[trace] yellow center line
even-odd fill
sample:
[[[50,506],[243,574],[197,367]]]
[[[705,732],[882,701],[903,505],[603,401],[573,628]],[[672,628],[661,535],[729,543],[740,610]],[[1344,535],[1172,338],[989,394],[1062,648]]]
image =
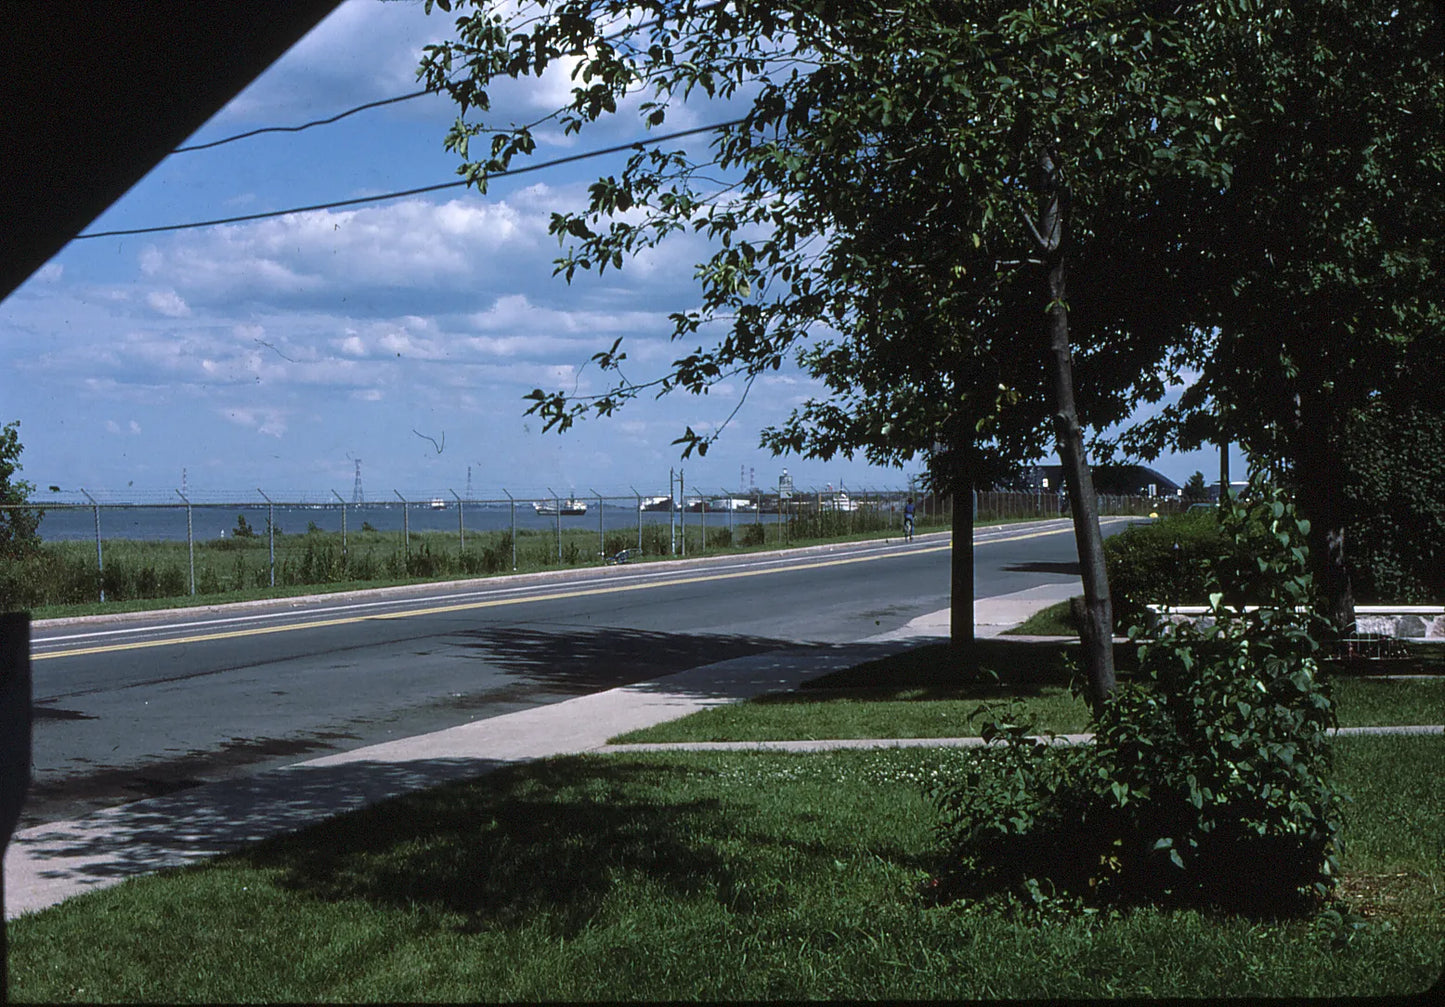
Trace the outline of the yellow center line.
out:
[[[301,630],[356,624],[371,620],[407,618],[537,602],[602,595],[832,567],[921,554],[937,553],[951,549],[951,543],[921,548],[864,556],[848,557],[770,568],[672,578],[638,584],[616,585],[460,603],[397,611],[282,624],[145,641],[110,644],[32,654],[32,661],[126,651],[241,638]],[[991,539],[974,544],[982,545],[1019,540],[1069,532],[1070,527]]]

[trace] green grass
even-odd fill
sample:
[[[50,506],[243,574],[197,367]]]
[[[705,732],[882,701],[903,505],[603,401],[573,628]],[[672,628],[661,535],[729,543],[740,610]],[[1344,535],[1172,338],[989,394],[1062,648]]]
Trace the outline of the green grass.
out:
[[[1340,727],[1353,727],[1396,725],[1445,725],[1445,677],[1418,679],[1367,679],[1340,675],[1332,681],[1332,695]]]
[[[786,693],[704,710],[673,722],[624,734],[610,740],[616,743],[661,742],[799,740],[871,738],[930,738],[976,736],[987,714],[979,710],[984,701],[1006,698],[999,688],[961,686],[952,688],[818,691]],[[1086,731],[1089,720],[1087,705],[1062,686],[1032,687],[1020,698],[1039,723],[1060,734]]]
[[[472,782],[424,792],[195,868],[130,881],[9,924],[11,995],[24,1001],[316,1001],[906,998],[1348,996],[1410,993],[1426,988],[1441,973],[1445,739],[1353,738],[1337,744],[1340,779],[1356,796],[1345,826],[1344,882],[1368,922],[1355,931],[1310,921],[1272,922],[1147,909],[1116,913],[1023,917],[980,906],[929,907],[917,892],[935,862],[932,813],[919,784],[971,757],[960,751],[835,752],[804,755],[703,753],[554,759],[506,769]]]
[[[1019,625],[1005,631],[1003,635],[1018,635],[1041,636],[1075,637],[1079,636],[1079,627],[1072,617],[1069,602],[1065,601],[1050,606],[1035,613]]]
[[[1064,646],[980,640],[976,649],[979,666],[997,672],[997,680],[961,672],[948,644],[923,645],[809,682],[798,690],[762,696],[750,701],[714,707],[674,720],[614,737],[613,743],[733,742],[865,738],[927,738],[977,736],[981,723],[1010,699],[1021,705],[1040,730],[1071,734],[1090,730],[1087,703],[1071,694],[1063,664]],[[1370,679],[1337,675],[1332,686],[1338,720],[1341,727],[1445,724],[1445,677],[1422,679]],[[1121,648],[1121,665],[1126,664],[1127,648]]]

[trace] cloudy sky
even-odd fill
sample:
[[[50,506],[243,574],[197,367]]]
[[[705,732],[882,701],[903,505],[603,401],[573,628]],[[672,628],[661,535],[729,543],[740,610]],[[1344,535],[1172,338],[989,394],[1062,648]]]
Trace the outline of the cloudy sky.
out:
[[[724,384],[702,399],[683,395],[632,403],[614,417],[543,435],[521,397],[533,387],[602,390],[587,358],[625,334],[634,378],[659,373],[672,357],[667,316],[697,303],[691,268],[706,252],[695,238],[680,238],[602,278],[579,275],[570,286],[551,274],[558,243],[545,232],[550,213],[580,205],[589,180],[619,168],[621,155],[493,181],[486,197],[464,190],[179,232],[73,241],[0,306],[0,422],[20,419],[26,478],[39,486],[144,500],[170,496],[181,483],[201,496],[325,497],[333,488],[349,499],[358,458],[368,496],[436,496],[471,485],[477,496],[536,495],[544,491],[657,492],[673,467],[685,468],[689,487],[731,489],[751,478],[772,485],[785,465],[800,486],[902,487],[908,472],[841,460],[776,459],[758,447],[758,433],[815,391],[801,374],[785,370],[762,380],[705,459],[682,460],[671,442],[686,426],[711,431],[733,411],[739,389]],[[456,161],[441,145],[456,110],[445,98],[429,95],[302,132],[269,134],[167,158],[87,230],[93,232],[226,217],[371,195],[453,181]],[[200,144],[264,126],[293,125],[420,89],[414,74],[421,48],[452,28],[449,14],[424,15],[421,4],[349,0],[187,141]],[[560,75],[494,90],[495,115],[531,119],[556,107],[571,85]],[[569,137],[547,136],[537,149],[541,160],[643,136],[632,116]],[[1217,476],[1217,455],[1207,452],[1161,459],[1155,467],[1181,484],[1195,469]],[[689,108],[668,117],[669,130],[730,118],[727,108]]]

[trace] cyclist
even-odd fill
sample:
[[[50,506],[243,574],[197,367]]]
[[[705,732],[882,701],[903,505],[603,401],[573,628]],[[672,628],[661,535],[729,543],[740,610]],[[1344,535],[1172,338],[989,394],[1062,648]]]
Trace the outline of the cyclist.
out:
[[[909,498],[906,503],[904,510],[903,525],[905,540],[911,542],[913,539],[915,510],[913,498]]]

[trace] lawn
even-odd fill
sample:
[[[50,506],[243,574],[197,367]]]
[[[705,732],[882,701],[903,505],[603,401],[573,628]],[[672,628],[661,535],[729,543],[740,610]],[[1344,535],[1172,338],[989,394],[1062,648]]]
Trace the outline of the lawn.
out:
[[[973,756],[968,751],[931,749],[806,754],[692,753],[557,758],[505,769],[477,780],[413,795],[198,867],[138,879],[10,923],[12,996],[24,1001],[349,1001],[901,998],[1348,996],[1411,993],[1429,986],[1442,972],[1445,816],[1445,738],[1373,737],[1337,741],[1338,779],[1356,797],[1346,816],[1343,887],[1357,914],[1337,924],[1324,919],[1274,922],[1145,909],[1117,913],[1020,915],[981,906],[929,906],[917,893],[935,862],[932,813],[919,784]]]
[[[683,718],[617,736],[614,743],[705,742],[878,738],[928,738],[978,736],[982,721],[1001,712],[1003,703],[1015,699],[1042,732],[1075,733],[1090,730],[1087,704],[1069,691],[1061,646],[981,640],[979,663],[997,674],[997,680],[963,675],[955,670],[948,644],[926,645],[818,679],[792,692],[766,695],[747,702],[710,708]],[[1342,727],[1445,724],[1445,678],[1395,679],[1335,676],[1332,686],[1338,721]]]

